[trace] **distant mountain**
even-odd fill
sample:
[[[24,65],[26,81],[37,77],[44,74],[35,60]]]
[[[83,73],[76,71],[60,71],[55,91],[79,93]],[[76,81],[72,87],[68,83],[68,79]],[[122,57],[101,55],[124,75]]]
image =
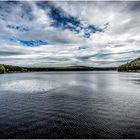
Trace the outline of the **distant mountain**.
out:
[[[124,71],[129,72],[140,72],[140,58],[138,58],[126,64],[124,64],[118,67],[118,71],[122,71],[126,72]]]

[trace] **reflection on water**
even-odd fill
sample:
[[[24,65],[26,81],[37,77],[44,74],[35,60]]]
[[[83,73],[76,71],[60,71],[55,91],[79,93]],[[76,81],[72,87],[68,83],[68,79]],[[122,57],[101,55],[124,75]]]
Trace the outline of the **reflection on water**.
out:
[[[140,80],[140,74],[136,73],[101,72],[55,72],[45,73],[20,73],[0,75],[0,138],[140,138],[140,92],[139,82]]]

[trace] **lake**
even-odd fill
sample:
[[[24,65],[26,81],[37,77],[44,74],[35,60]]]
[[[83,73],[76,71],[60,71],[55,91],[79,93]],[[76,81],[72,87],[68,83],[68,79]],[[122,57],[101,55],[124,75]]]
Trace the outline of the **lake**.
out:
[[[88,72],[44,72],[20,73],[4,74],[0,75],[0,138],[140,138],[140,73],[121,73],[114,71],[92,71]]]

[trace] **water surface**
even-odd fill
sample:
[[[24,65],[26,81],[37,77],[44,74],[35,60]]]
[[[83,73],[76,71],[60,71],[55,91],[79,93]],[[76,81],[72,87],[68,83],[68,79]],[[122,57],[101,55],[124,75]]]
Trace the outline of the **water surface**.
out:
[[[0,75],[0,138],[140,138],[140,73],[126,73],[94,71],[95,72],[56,72],[24,73],[17,73]]]

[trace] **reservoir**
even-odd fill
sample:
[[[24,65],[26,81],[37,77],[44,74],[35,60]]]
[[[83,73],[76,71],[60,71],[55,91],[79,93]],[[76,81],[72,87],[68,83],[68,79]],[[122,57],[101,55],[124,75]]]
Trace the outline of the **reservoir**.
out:
[[[1,74],[0,77],[0,138],[140,138],[140,73],[127,73],[112,71],[96,71],[80,72],[37,72],[23,73]]]

